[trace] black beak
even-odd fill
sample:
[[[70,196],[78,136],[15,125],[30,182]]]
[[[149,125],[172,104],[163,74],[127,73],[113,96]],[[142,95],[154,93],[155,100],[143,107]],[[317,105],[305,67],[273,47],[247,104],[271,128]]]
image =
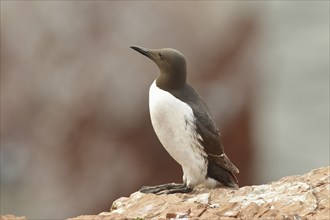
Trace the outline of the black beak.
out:
[[[150,54],[147,48],[140,47],[136,46],[131,46],[131,48],[146,56],[150,58]]]

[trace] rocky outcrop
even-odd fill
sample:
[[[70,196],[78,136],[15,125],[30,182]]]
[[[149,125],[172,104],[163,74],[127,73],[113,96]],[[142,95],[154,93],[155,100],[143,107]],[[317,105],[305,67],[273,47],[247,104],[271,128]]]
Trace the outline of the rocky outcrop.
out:
[[[291,220],[313,219],[318,220],[330,218],[329,207],[330,194],[329,183],[329,167],[323,167],[312,171],[304,175],[298,176],[291,176],[285,177],[278,181],[263,185],[247,186],[237,189],[220,188],[214,189],[195,189],[192,193],[186,194],[159,195],[145,194],[138,192],[133,193],[129,198],[123,197],[113,202],[110,212],[104,212],[96,216],[80,216],[69,220],[92,219],[100,219],[104,220],[111,219],[204,219],[280,219]]]
[[[300,176],[291,176],[285,177],[278,181],[263,185],[247,186],[236,189],[223,188],[211,189],[195,189],[192,193],[186,194],[158,195],[135,192],[129,197],[122,197],[113,202],[110,212],[104,212],[97,215],[86,215],[68,219],[69,220],[99,220],[122,219],[224,219],[228,220],[241,219],[260,219],[301,220],[308,219],[323,220],[330,219],[330,211],[329,207],[330,193],[329,183],[330,179],[330,167],[323,167]],[[2,216],[0,220],[26,219],[22,217],[15,218],[14,216]]]
[[[4,216],[0,216],[0,220],[25,220],[27,219],[23,216],[21,216],[17,217],[19,216],[9,215],[2,215]]]

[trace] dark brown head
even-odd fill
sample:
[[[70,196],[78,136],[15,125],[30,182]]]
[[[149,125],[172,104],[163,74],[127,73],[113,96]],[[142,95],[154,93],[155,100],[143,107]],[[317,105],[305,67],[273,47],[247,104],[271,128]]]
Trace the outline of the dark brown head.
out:
[[[182,87],[186,84],[186,64],[185,57],[178,51],[174,49],[169,48],[157,49],[149,49],[141,47],[135,46],[131,46],[131,48],[137,51],[146,56],[156,63],[160,70],[160,74],[156,81],[157,86],[163,89],[169,90],[170,89],[178,89]]]

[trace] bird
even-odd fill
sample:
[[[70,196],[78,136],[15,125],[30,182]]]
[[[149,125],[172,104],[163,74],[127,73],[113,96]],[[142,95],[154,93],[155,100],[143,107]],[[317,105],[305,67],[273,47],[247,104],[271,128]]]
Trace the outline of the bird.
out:
[[[158,194],[187,193],[191,192],[195,187],[201,185],[208,188],[225,187],[238,188],[238,181],[235,175],[239,173],[239,169],[233,164],[227,156],[224,151],[218,126],[217,126],[205,101],[187,81],[187,67],[186,60],[183,54],[177,50],[171,48],[153,49],[149,49],[138,46],[131,46],[131,48],[152,60],[159,68],[159,76],[154,80],[149,89],[149,109],[152,126],[158,138],[163,146],[173,159],[182,167],[183,173],[183,183],[170,183],[154,186],[142,186],[139,192]]]

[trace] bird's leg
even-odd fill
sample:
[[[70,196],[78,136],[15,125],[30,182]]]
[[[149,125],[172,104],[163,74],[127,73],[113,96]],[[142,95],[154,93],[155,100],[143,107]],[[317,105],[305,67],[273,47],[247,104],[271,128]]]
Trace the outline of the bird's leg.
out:
[[[143,186],[140,190],[140,192],[145,193],[153,193],[158,195],[163,194],[182,193],[187,193],[193,190],[184,183],[180,184],[176,183],[167,183],[169,184],[165,184],[154,186]]]

